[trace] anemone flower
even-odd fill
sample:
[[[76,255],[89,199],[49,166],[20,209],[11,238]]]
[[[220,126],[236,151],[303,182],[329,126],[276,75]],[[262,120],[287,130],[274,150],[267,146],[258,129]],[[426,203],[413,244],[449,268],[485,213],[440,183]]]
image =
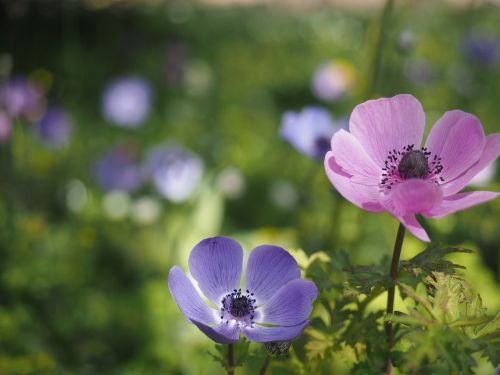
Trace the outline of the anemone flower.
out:
[[[33,112],[42,112],[43,102],[43,96],[39,88],[34,83],[23,77],[13,77],[6,82],[0,85],[0,107],[3,107],[9,116],[16,117],[22,115],[27,115]]]
[[[115,80],[108,84],[103,93],[101,107],[104,117],[112,124],[128,128],[135,128],[141,125],[147,118],[151,109],[152,95],[152,91],[148,82],[141,77],[135,76],[127,76]]]
[[[69,116],[61,107],[55,106],[51,106],[45,113],[41,120],[36,124],[35,133],[42,143],[48,147],[57,148],[65,146],[68,142],[71,134],[72,122]]]
[[[465,37],[462,44],[462,49],[465,56],[468,59],[472,62],[476,62],[483,66],[488,67],[496,66],[500,61],[500,38],[495,34],[487,32],[473,32]]]
[[[334,102],[341,98],[345,93],[351,89],[354,83],[354,70],[350,64],[342,60],[333,60],[329,62],[321,64],[314,73],[311,84],[312,91],[315,96],[320,99],[327,102]]]
[[[250,341],[265,342],[291,340],[300,335],[309,322],[308,318],[312,309],[312,303],[317,295],[317,288],[313,282],[300,278],[300,269],[294,258],[282,248],[276,246],[264,245],[256,247],[250,254],[247,265],[245,282],[240,289],[240,280],[242,272],[243,251],[239,243],[229,238],[215,237],[202,240],[192,250],[189,259],[189,268],[201,291],[216,307],[216,310],[205,303],[189,279],[179,267],[175,266],[169,272],[168,283],[171,294],[187,320],[195,325],[213,341],[224,344],[230,344],[238,341],[241,331]]]
[[[199,184],[202,178],[204,170],[203,162],[198,156],[178,145],[166,145],[159,146],[150,151],[146,163],[146,173],[153,183],[157,191],[164,197],[172,202],[177,203],[183,202],[189,198]]]
[[[95,177],[98,184],[106,191],[113,191],[132,192],[138,189],[143,182],[142,170],[135,158],[134,150],[127,144],[121,144],[108,152],[99,159],[95,166]]]
[[[297,151],[316,160],[323,160],[326,153],[330,148],[330,139],[334,133],[339,127],[333,120],[328,111],[320,107],[310,106],[305,108],[298,112],[288,111],[283,114],[281,123],[280,132],[281,137],[291,144]]]
[[[500,153],[500,133],[485,136],[481,123],[475,116],[458,110],[447,111],[434,125],[427,139],[425,146],[421,147],[425,124],[425,114],[419,101],[411,95],[402,94],[394,97],[368,101],[357,106],[350,117],[349,132],[342,130],[334,134],[331,144],[332,148],[325,156],[325,170],[332,184],[347,200],[361,208],[373,212],[387,212],[394,216],[415,236],[424,241],[430,241],[426,232],[416,220],[416,213],[428,218],[439,218],[498,197],[498,192],[482,191],[459,193],[478,173],[494,162]]]

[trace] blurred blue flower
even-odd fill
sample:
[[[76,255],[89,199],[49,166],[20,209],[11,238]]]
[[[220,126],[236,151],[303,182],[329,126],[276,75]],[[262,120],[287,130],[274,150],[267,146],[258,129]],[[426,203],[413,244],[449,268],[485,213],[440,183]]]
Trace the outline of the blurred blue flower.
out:
[[[159,194],[171,201],[177,203],[187,200],[192,194],[201,181],[204,170],[203,163],[201,159],[191,152],[178,145],[166,145],[159,146],[150,151],[146,164],[146,169],[147,173]]]
[[[478,63],[484,66],[492,66],[497,65],[500,61],[500,38],[495,34],[487,32],[474,32],[465,37],[462,44],[462,50],[464,54],[470,61]]]
[[[43,94],[39,88],[32,82],[23,77],[15,77],[10,79],[6,82],[0,85],[0,108],[3,108],[9,116],[14,117],[25,115],[29,116],[31,114],[39,115],[44,108]]]
[[[2,142],[6,141],[10,137],[12,130],[12,125],[9,116],[5,113],[0,110],[0,142]]]
[[[102,97],[101,109],[106,120],[113,124],[124,127],[133,128],[140,126],[147,118],[151,109],[152,97],[153,97],[151,88],[148,82],[143,78],[136,76],[127,76],[115,80],[109,83],[104,90]]]
[[[346,126],[346,124],[335,123],[327,110],[319,107],[310,106],[303,109],[299,112],[288,111],[283,114],[281,123],[280,132],[281,137],[291,144],[298,151],[318,161],[322,161],[327,151],[331,148],[330,143],[333,134],[342,126]]]
[[[138,189],[144,181],[142,171],[140,165],[136,162],[135,153],[130,144],[121,144],[105,154],[95,165],[94,175],[99,186],[106,191],[110,191],[114,190],[128,192],[132,192]]]
[[[72,127],[72,121],[66,112],[60,106],[50,106],[40,121],[35,125],[35,133],[45,146],[56,148],[65,146],[68,142],[70,138]]]

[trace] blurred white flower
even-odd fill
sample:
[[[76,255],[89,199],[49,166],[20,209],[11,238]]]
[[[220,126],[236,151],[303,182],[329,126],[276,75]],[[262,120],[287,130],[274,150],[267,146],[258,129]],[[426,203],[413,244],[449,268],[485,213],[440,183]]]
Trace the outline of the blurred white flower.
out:
[[[319,66],[313,75],[311,87],[313,94],[320,99],[327,102],[333,102],[341,98],[348,91],[352,89],[355,77],[354,70],[348,62],[341,60],[333,60]]]
[[[230,199],[236,199],[242,196],[244,192],[245,188],[245,179],[243,175],[240,170],[234,167],[227,167],[220,171],[216,178],[216,185],[225,196]]]
[[[154,197],[145,196],[141,197],[134,202],[131,208],[130,214],[133,221],[137,223],[142,225],[146,225],[151,224],[157,221],[161,213],[161,203]]]

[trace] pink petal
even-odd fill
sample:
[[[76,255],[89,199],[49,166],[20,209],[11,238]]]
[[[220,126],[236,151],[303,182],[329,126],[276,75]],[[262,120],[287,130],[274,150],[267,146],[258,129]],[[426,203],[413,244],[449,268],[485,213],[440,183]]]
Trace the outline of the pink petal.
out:
[[[398,218],[408,231],[414,235],[414,236],[422,241],[426,242],[430,242],[430,238],[425,230],[416,219],[415,215],[413,214],[407,214],[403,216]]]
[[[378,186],[381,176],[382,171],[368,155],[359,142],[352,134],[344,130],[339,130],[334,135],[331,142],[332,150],[336,163],[346,172],[352,176],[351,181],[373,186]]]
[[[427,149],[432,153],[430,157],[431,161],[435,154],[442,158],[441,163],[443,168],[440,176],[444,178],[445,182],[450,181],[462,174],[480,159],[486,142],[484,132],[481,124],[475,116],[459,110],[454,110],[445,113],[435,124],[432,129],[427,140],[426,145]]]
[[[378,166],[383,166],[389,152],[394,149],[399,152],[403,147],[414,144],[416,149],[420,146],[425,128],[425,114],[419,101],[411,95],[403,94],[389,98],[385,98],[374,100],[370,100],[355,107],[351,115],[349,125],[349,130],[358,140],[367,153],[375,162]]]
[[[435,183],[419,179],[409,179],[395,186],[392,192],[386,196],[385,205],[390,206],[390,210],[400,216],[402,216],[407,213],[425,213],[440,205],[442,198],[442,193],[440,188]]]
[[[486,144],[483,150],[483,152],[479,160],[461,175],[455,179],[449,182],[445,182],[442,186],[443,192],[445,196],[457,193],[465,187],[473,177],[493,163],[500,154],[500,134],[498,133],[486,136]]]
[[[373,212],[380,212],[385,211],[379,202],[379,192],[378,187],[365,185],[351,181],[352,175],[343,170],[341,166],[337,164],[332,150],[325,155],[325,170],[330,181],[343,197],[362,209]]]
[[[478,191],[474,192],[460,193],[454,195],[443,198],[442,204],[438,207],[429,212],[424,216],[431,217],[443,217],[458,211],[460,211],[468,208],[488,201],[494,199],[500,195],[500,193],[487,191]]]

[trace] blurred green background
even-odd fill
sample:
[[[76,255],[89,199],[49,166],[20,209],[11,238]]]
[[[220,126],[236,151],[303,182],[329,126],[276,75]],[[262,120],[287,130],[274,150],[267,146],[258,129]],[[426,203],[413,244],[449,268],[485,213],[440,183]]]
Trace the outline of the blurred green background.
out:
[[[20,80],[34,90],[38,105],[18,115],[9,115],[5,97],[0,116],[0,232],[0,374],[211,374],[222,370],[205,352],[213,347],[209,339],[186,322],[167,290],[166,278],[171,265],[178,264],[186,270],[189,251],[201,238],[222,234],[239,240],[247,252],[261,243],[273,243],[289,249],[302,248],[306,253],[337,248],[348,249],[354,264],[368,264],[390,253],[398,222],[387,215],[365,213],[335,195],[319,163],[299,153],[278,135],[283,112],[313,105],[327,109],[335,119],[346,118],[354,106],[369,97],[411,93],[424,103],[428,128],[445,111],[456,108],[478,115],[487,133],[500,132],[500,8],[477,1],[461,7],[446,3],[410,1],[397,3],[387,21],[377,77],[373,82],[373,65],[381,8],[367,8],[362,1],[356,8],[318,7],[210,5],[179,1],[134,2],[66,1],[8,1],[0,3],[0,77],[3,87]],[[452,216],[423,223],[434,241],[471,248],[476,252],[454,260],[468,267],[464,272],[492,314],[500,309],[500,200]],[[119,126],[105,110],[105,89],[124,76],[139,80],[146,113],[138,124]],[[180,148],[197,162],[191,175],[188,162],[185,185],[176,188],[186,195],[177,199],[165,193],[176,181],[151,179],[148,167],[152,148]],[[311,89],[311,79],[320,65],[333,60],[345,67],[351,81],[342,96],[329,102],[316,98]],[[413,256],[425,246],[408,234],[402,258]],[[46,109],[55,105],[66,113],[52,129]],[[490,190],[500,190],[499,173],[480,183]],[[240,373],[254,373],[261,363],[249,363]],[[111,153],[120,155],[106,163],[101,160]],[[274,366],[273,374],[290,371]]]

